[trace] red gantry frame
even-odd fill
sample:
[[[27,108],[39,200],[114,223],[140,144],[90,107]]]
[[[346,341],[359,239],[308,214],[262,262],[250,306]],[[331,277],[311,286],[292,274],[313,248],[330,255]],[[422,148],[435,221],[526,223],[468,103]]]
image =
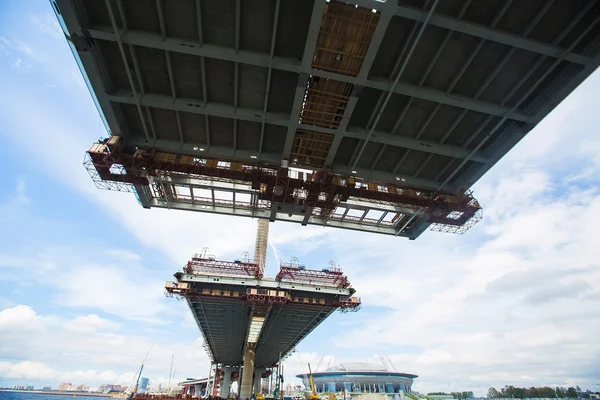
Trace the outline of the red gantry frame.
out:
[[[184,272],[192,274],[223,275],[245,276],[258,279],[262,279],[263,275],[257,263],[238,261],[231,262],[227,261],[219,261],[212,258],[204,258],[200,255],[194,255],[184,268]]]
[[[432,230],[456,233],[463,233],[481,219],[481,208],[470,192],[455,194],[439,193],[395,185],[363,182],[353,177],[339,176],[322,170],[311,173],[305,173],[282,167],[262,167],[233,162],[155,151],[154,149],[124,148],[118,136],[113,136],[93,145],[84,164],[98,187],[113,190],[142,192],[172,208],[177,208],[178,202],[184,201],[172,181],[191,178],[209,180],[213,182],[226,182],[232,186],[243,184],[250,191],[252,200],[246,203],[235,200],[235,192],[233,201],[215,199],[214,192],[212,198],[190,198],[195,205],[207,203],[198,211],[210,211],[220,205],[226,205],[234,209],[246,208],[248,216],[255,216],[257,210],[269,210],[273,213],[287,213],[304,217],[303,226],[310,218],[314,218],[324,225],[343,227],[339,222],[352,222],[359,227],[350,228],[407,236],[406,232],[422,219],[430,224]],[[377,220],[369,217],[370,209],[385,210]],[[355,204],[359,204],[362,215],[347,215]]]
[[[241,291],[206,288],[197,289],[189,282],[181,282],[183,275],[180,271],[175,276],[179,282],[167,282],[165,286],[167,295],[179,297],[213,297],[235,301],[243,300],[255,303],[272,304],[289,304],[308,308],[319,307],[327,307],[338,308],[341,312],[356,311],[361,307],[360,298],[352,297],[354,290],[340,268],[330,262],[328,268],[321,270],[308,270],[295,259],[290,263],[282,263],[275,281],[286,282],[292,282],[317,286],[326,286],[338,288],[346,288],[350,289],[350,295],[342,296],[334,296],[328,299],[318,296],[310,297],[310,292],[305,289],[297,288],[298,293],[292,294],[285,288],[275,288],[247,287]],[[250,262],[230,262],[218,260],[204,252],[200,255],[196,254],[183,268],[183,272],[187,274],[223,276],[231,275],[261,279],[262,275],[259,270],[258,265]]]
[[[340,268],[330,264],[328,268],[321,270],[311,270],[302,265],[293,262],[288,264],[283,262],[280,266],[280,270],[276,277],[276,281],[286,281],[302,283],[314,285],[323,285],[341,288],[346,288],[350,286],[350,283]]]

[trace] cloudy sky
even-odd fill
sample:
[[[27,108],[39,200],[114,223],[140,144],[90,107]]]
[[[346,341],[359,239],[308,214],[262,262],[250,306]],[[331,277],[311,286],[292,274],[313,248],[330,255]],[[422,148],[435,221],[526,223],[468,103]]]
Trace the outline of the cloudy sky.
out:
[[[344,268],[366,305],[359,313],[334,315],[301,344],[285,367],[289,376],[302,371],[308,361],[323,368],[332,363],[389,357],[398,370],[420,375],[413,388],[420,391],[472,389],[480,394],[490,386],[519,385],[576,385],[594,390],[600,375],[600,249],[597,230],[600,219],[600,114],[597,109],[600,73],[592,76],[483,178],[473,189],[485,208],[485,219],[463,237],[426,231],[417,241],[320,228],[291,225],[279,222],[271,225],[271,243],[279,255],[298,256],[302,262],[320,269],[333,259]],[[206,376],[209,367],[199,334],[184,303],[164,297],[162,286],[194,253],[206,246],[221,259],[231,259],[252,248],[256,220],[140,208],[132,194],[97,191],[81,164],[86,148],[105,133],[91,98],[47,2],[0,1],[0,269],[0,387],[28,384],[57,386],[62,380],[89,384],[128,383],[150,345],[156,343],[147,361],[147,377],[166,384],[171,356],[175,355],[176,379]],[[270,251],[267,272],[273,276],[277,270],[275,252]]]

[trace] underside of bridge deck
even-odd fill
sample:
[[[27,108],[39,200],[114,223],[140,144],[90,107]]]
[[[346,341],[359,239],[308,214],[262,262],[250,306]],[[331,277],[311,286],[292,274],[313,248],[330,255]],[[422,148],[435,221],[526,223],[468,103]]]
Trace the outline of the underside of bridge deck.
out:
[[[328,172],[362,181],[451,194],[463,193],[600,65],[600,9],[597,1],[547,0],[518,1],[508,0],[330,0],[176,0],[58,0],[52,2],[112,135],[119,135],[126,146],[203,159],[223,160],[257,166],[293,167]],[[190,203],[136,189],[143,205],[190,209]],[[408,229],[400,232],[397,225],[389,233],[415,238],[432,222],[427,211],[416,213]],[[326,216],[331,225],[387,233],[381,223],[366,229],[359,224],[349,225]],[[198,211],[218,212],[214,203]],[[317,219],[305,220],[301,217],[299,223],[325,223]],[[221,212],[236,213],[231,204]],[[164,169],[165,178],[175,175]]]

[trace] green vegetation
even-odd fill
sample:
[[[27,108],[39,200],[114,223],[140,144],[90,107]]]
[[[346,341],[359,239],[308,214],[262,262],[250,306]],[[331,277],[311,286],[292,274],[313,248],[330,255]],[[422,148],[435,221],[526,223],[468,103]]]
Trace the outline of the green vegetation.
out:
[[[452,392],[448,393],[444,392],[436,392],[428,393],[427,396],[434,395],[442,395],[451,396],[455,399],[462,400],[464,400],[468,398],[473,398],[474,396],[473,392],[471,391],[465,391],[461,392]]]
[[[473,392],[471,391],[465,391],[461,392],[451,392],[451,395],[456,399],[464,400],[468,398],[473,398],[474,396]]]
[[[563,388],[537,387],[523,388],[511,386],[506,386],[499,391],[492,387],[488,391],[488,398],[522,398],[520,399],[528,398],[577,398],[586,397],[579,387],[574,388],[570,387],[567,389]]]

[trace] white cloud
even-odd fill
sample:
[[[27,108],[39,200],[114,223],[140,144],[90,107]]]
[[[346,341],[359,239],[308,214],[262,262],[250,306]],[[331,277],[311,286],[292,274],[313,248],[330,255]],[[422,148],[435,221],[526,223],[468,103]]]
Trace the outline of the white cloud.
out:
[[[95,314],[90,314],[86,316],[77,317],[65,323],[64,328],[67,330],[80,333],[93,333],[99,331],[112,331],[118,329],[119,325],[109,320],[101,318]]]
[[[175,365],[179,373],[175,378],[180,380],[188,376],[201,376],[208,372],[208,360],[199,340],[173,342],[163,334],[156,336],[146,333],[141,330],[130,334],[117,331],[121,325],[111,320],[93,315],[81,315],[68,320],[52,315],[39,315],[30,307],[20,305],[0,311],[0,360],[7,360],[0,362],[0,381],[22,383],[24,379],[29,382],[55,386],[62,381],[80,382],[95,385],[106,383],[129,384],[145,355],[152,346],[144,370],[155,382],[166,384],[171,358],[175,354]],[[30,329],[33,320],[36,324],[37,330]]]
[[[74,269],[61,277],[60,282],[55,283],[62,291],[58,299],[59,304],[66,306],[82,308],[100,309],[116,315],[127,316],[131,318],[141,318],[150,317],[161,313],[165,307],[162,301],[163,295],[164,280],[146,277],[142,269],[137,270],[142,274],[128,273],[119,268],[103,265],[91,266],[84,269]]]
[[[0,311],[0,334],[5,333],[24,332],[41,330],[43,327],[38,317],[31,307],[23,305],[19,305]]]
[[[42,60],[37,52],[33,49],[31,45],[21,40],[12,38],[0,37],[0,56],[6,57],[10,66],[15,69],[20,73],[26,73],[32,69],[32,65],[30,61],[38,62]]]
[[[112,249],[109,254],[113,259],[96,260],[95,256],[104,254],[85,249],[62,246],[60,247],[37,247],[37,253],[25,255],[18,257],[10,254],[0,255],[0,265],[11,269],[10,277],[19,283],[25,282],[42,287],[55,293],[48,300],[60,306],[78,309],[98,310],[125,318],[153,322],[160,322],[164,320],[156,317],[166,312],[163,290],[166,278],[144,267],[139,257],[132,253]]]
[[[55,371],[44,364],[39,362],[29,361],[24,361],[16,364],[4,363],[0,363],[0,373],[7,378],[31,379],[40,380],[48,380],[56,378],[56,371]]]
[[[113,250],[108,250],[106,251],[106,255],[114,257],[119,260],[124,261],[134,262],[138,262],[142,261],[142,260],[141,256],[135,253],[128,251],[120,249],[111,249]]]
[[[41,32],[50,36],[56,39],[64,39],[64,35],[62,30],[58,22],[54,16],[48,13],[41,15],[30,15],[29,19]]]
[[[27,196],[25,192],[26,188],[26,181],[22,178],[17,181],[16,194],[13,201],[17,204],[26,204],[30,202],[30,200]]]

